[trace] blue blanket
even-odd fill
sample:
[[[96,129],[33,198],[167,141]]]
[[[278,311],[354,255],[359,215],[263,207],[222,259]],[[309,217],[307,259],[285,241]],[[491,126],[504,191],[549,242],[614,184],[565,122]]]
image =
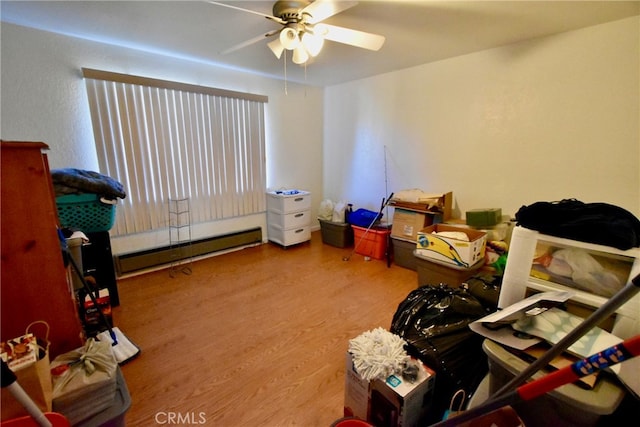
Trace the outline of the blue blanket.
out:
[[[56,197],[70,194],[91,193],[97,194],[103,197],[111,199],[121,198],[123,199],[127,196],[121,183],[110,177],[97,172],[72,168],[64,168],[62,169],[55,169],[51,170],[53,184]]]

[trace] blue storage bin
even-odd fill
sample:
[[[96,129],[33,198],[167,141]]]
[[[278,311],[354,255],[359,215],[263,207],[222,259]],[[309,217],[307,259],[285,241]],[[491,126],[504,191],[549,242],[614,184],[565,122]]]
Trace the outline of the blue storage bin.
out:
[[[365,209],[361,208],[354,211],[347,215],[347,220],[350,224],[358,226],[367,228],[373,224],[380,221],[383,215],[382,213],[375,212]]]

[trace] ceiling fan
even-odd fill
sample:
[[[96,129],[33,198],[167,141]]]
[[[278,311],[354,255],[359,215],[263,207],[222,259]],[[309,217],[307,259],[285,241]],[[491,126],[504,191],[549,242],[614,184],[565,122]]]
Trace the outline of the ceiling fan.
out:
[[[328,40],[374,51],[380,50],[385,41],[384,36],[328,24],[321,21],[357,5],[356,1],[317,0],[313,1],[299,0],[277,0],[272,7],[273,15],[270,15],[224,3],[213,1],[206,1],[209,3],[262,16],[281,25],[282,28],[270,31],[236,45],[222,52],[224,54],[232,52],[278,34],[279,35],[267,44],[278,59],[285,50],[293,51],[292,61],[297,64],[304,64],[311,58],[317,56],[322,48],[324,40]]]

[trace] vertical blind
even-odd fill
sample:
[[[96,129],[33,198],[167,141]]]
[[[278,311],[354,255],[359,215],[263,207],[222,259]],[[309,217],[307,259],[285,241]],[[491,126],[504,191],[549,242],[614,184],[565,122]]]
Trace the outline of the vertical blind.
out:
[[[193,224],[263,212],[265,208],[266,174],[265,169],[264,106],[267,101],[266,97],[167,81],[87,69],[83,69],[87,90],[100,172],[122,182],[128,196],[118,202],[115,224],[111,231],[114,236],[138,233],[168,226],[168,199],[190,198],[191,220]]]

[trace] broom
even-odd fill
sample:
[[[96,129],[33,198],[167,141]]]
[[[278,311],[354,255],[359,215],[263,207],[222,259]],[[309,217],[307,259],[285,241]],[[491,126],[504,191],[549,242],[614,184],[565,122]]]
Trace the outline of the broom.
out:
[[[10,369],[5,361],[1,359],[1,386],[9,391],[18,402],[22,405],[29,415],[13,419],[1,421],[2,426],[30,426],[36,424],[41,427],[70,427],[70,423],[62,414],[51,412],[44,413],[25,391],[17,381],[17,375]]]
[[[629,358],[640,355],[640,335],[636,336],[546,376],[524,385],[520,385],[554,357],[559,354],[605,318],[614,313],[616,309],[629,300],[640,291],[640,273],[632,279],[619,291],[537,360],[494,394],[488,401],[481,405],[470,409],[452,418],[433,425],[439,427],[452,426],[499,408],[516,403],[522,400],[530,400],[540,396],[560,386],[574,381],[579,378],[621,362]]]
[[[432,425],[432,427],[459,426],[464,422],[489,413],[501,407],[535,399],[563,385],[571,383],[582,377],[589,375],[636,356],[640,355],[640,334],[633,337],[563,368],[538,379],[520,386],[514,391],[501,395],[479,406],[467,410],[451,418]]]

